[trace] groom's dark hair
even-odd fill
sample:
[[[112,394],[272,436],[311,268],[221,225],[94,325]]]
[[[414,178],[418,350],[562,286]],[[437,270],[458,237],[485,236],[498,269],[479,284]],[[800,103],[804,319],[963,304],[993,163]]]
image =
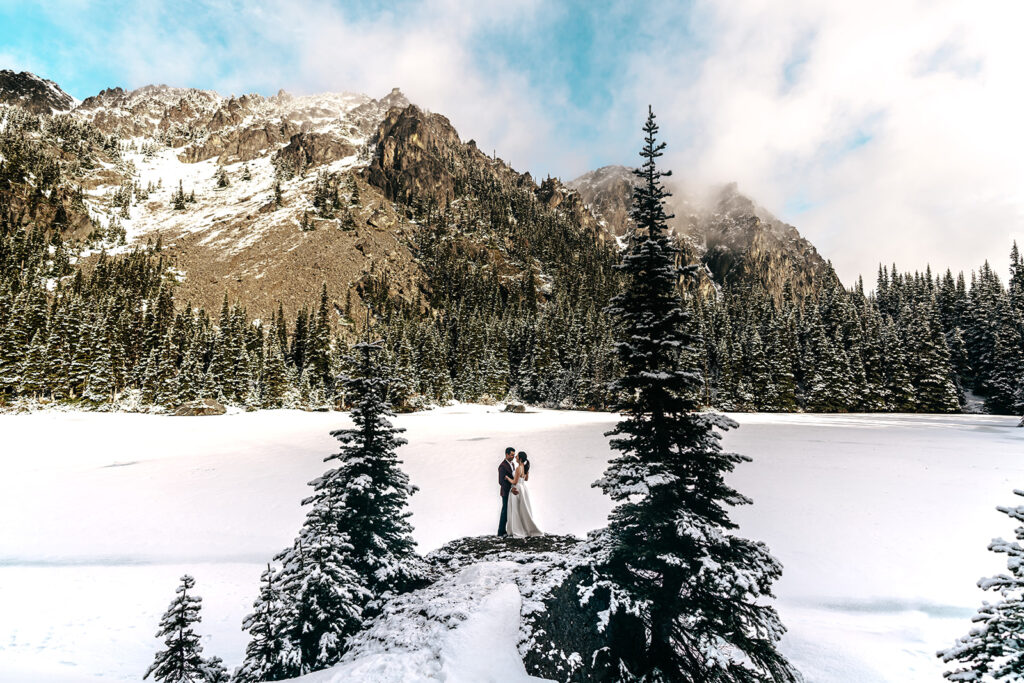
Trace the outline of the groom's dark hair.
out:
[[[507,455],[511,453],[515,454],[516,450],[515,448],[510,446],[505,449],[505,455]]]

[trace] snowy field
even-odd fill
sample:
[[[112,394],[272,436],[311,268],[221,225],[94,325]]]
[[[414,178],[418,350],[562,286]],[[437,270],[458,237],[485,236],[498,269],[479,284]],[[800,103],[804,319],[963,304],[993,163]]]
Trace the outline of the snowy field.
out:
[[[182,573],[192,573],[204,602],[201,632],[207,655],[219,654],[230,668],[239,663],[246,640],[239,626],[255,597],[260,571],[273,554],[289,544],[300,524],[307,481],[324,470],[322,458],[336,448],[328,430],[348,424],[340,413],[264,412],[195,418],[121,414],[49,413],[0,417],[0,681],[138,681],[161,644],[152,636]],[[935,681],[943,668],[933,653],[964,633],[983,595],[974,585],[979,577],[1003,570],[1001,558],[985,550],[990,539],[1013,531],[994,506],[1013,503],[1012,488],[1024,488],[1024,432],[1013,418],[979,416],[803,415],[734,415],[742,427],[726,435],[726,447],[753,456],[731,479],[756,504],[734,512],[744,535],[766,541],[785,567],[777,604],[789,632],[782,646],[811,682]],[[412,504],[416,540],[425,553],[457,537],[494,533],[499,508],[495,469],[506,444],[528,451],[532,461],[531,495],[542,529],[580,535],[604,523],[610,502],[591,486],[610,454],[603,434],[615,421],[611,414],[543,411],[516,416],[480,406],[455,406],[398,418],[411,443],[401,451],[408,472],[420,489]],[[487,614],[514,621],[518,595],[496,580],[473,629],[451,634],[453,650],[474,648],[481,638],[515,639],[507,623],[485,623]],[[473,661],[444,663],[450,680],[489,678]]]

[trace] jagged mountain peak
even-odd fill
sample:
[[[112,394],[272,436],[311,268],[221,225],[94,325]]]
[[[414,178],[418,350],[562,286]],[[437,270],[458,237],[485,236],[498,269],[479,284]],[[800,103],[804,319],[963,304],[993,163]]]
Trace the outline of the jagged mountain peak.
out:
[[[701,262],[715,284],[738,286],[761,285],[779,297],[787,284],[799,295],[809,293],[822,285],[838,282],[831,268],[809,241],[802,237],[796,228],[783,222],[742,192],[734,181],[696,192],[673,177],[664,181],[671,194],[666,206],[674,215],[668,225],[685,240],[688,259]],[[586,173],[567,184],[579,192],[582,200],[609,233],[620,237],[628,230],[632,189],[638,181],[627,166],[611,165]]]
[[[78,105],[78,101],[53,82],[26,71],[18,72],[5,69],[0,71],[0,102],[19,106],[35,114],[50,114],[67,112]]]

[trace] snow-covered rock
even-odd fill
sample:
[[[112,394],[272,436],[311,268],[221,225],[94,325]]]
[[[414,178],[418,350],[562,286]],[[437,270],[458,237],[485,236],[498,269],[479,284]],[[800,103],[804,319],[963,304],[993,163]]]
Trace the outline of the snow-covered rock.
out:
[[[339,683],[357,680],[400,683],[406,681],[447,681],[453,683],[521,682],[545,680],[528,675],[522,657],[534,642],[529,618],[544,609],[544,600],[583,559],[576,551],[578,539],[555,536],[527,539],[500,539],[494,536],[460,539],[427,556],[435,571],[435,582],[428,587],[393,599],[365,631],[359,634],[339,665],[294,680],[304,683]]]
[[[0,73],[0,103],[16,105],[36,114],[55,114],[69,111],[79,104],[76,99],[64,91],[54,82],[40,77],[29,72],[15,72],[4,68]]]

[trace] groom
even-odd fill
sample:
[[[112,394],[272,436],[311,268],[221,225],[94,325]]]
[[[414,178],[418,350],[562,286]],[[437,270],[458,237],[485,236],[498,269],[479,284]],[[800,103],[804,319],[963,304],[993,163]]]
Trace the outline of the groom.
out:
[[[511,463],[515,455],[516,451],[514,447],[509,447],[505,449],[504,460],[499,464],[498,471],[500,494],[502,501],[502,507],[499,521],[498,536],[506,536],[506,530],[508,510],[508,500],[510,492],[514,495],[519,494],[509,481],[513,476],[513,469]]]

